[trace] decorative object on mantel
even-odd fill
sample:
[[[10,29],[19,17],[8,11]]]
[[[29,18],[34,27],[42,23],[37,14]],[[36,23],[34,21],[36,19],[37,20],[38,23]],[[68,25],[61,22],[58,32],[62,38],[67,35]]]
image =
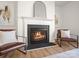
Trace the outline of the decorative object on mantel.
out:
[[[58,22],[58,18],[55,14],[55,23],[57,26]]]
[[[5,6],[5,8],[0,10],[0,24],[3,25],[8,24],[10,21],[10,11],[8,7],[9,6]]]
[[[35,3],[33,5],[33,17],[38,18],[47,18],[46,9],[46,8],[45,4],[41,1],[35,1]]]

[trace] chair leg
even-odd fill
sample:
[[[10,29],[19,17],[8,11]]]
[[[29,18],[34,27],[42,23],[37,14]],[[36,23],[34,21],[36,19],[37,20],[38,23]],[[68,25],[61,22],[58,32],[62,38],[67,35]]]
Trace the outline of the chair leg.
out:
[[[77,49],[78,47],[78,35],[77,37]]]
[[[56,41],[57,43],[59,46],[59,41],[58,37]]]
[[[61,39],[59,37],[57,40],[57,44],[58,44],[60,48],[61,46]]]
[[[7,54],[4,54],[4,56],[3,54],[1,58],[6,58],[7,56]]]
[[[19,51],[23,53],[23,54],[27,54],[27,50],[26,45],[25,45],[23,50],[19,49],[16,49]]]
[[[62,40],[60,38],[60,41],[59,46],[62,47],[61,44],[62,44]]]
[[[27,54],[27,52],[25,51],[23,51],[19,49],[16,49],[19,51],[23,53],[23,54]]]
[[[78,48],[78,40],[77,43],[77,47],[75,48]]]

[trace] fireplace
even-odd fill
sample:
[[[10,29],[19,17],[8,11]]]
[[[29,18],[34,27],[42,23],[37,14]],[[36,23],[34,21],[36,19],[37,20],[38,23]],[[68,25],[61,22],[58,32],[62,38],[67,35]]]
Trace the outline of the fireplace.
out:
[[[32,25],[34,24],[30,25],[29,23],[28,28],[28,32],[27,30],[28,34],[28,48],[26,49],[30,49],[43,47],[51,45],[49,42],[49,25]]]

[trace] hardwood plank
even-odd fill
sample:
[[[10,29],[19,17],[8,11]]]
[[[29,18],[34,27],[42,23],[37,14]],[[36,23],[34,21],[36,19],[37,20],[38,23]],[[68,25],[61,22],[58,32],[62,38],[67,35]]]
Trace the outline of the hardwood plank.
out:
[[[28,50],[26,56],[27,58],[31,58],[30,52]]]
[[[29,52],[31,53],[31,58],[36,58],[40,55],[38,54],[37,54],[36,50],[34,51]]]
[[[46,50],[45,48],[41,50],[41,51],[44,56],[43,57],[50,55],[49,54]]]
[[[72,46],[66,42],[63,42],[63,45],[64,46],[60,47],[57,45],[56,45],[49,47],[35,50],[27,51],[27,54],[25,55],[18,51],[15,51],[15,53],[13,53],[13,55],[9,57],[16,58],[41,58],[47,56],[52,55],[63,52],[73,49],[74,49],[76,48]],[[74,42],[74,44],[75,44],[75,43]]]
[[[44,56],[44,52],[43,54],[42,49],[38,49],[40,50],[36,50],[36,51],[38,58],[40,58]]]

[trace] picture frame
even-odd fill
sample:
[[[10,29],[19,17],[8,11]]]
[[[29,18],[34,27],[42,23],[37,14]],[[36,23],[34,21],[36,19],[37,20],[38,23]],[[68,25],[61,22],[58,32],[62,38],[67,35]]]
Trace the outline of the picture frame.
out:
[[[4,10],[3,8],[1,9],[0,10],[0,25],[8,25],[10,22],[10,16],[11,18],[9,7],[8,6],[4,6]]]

